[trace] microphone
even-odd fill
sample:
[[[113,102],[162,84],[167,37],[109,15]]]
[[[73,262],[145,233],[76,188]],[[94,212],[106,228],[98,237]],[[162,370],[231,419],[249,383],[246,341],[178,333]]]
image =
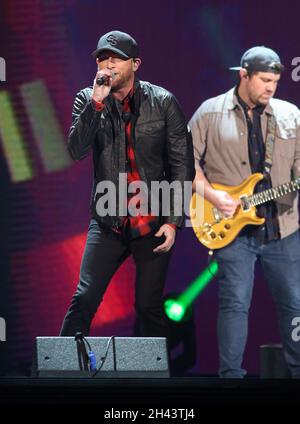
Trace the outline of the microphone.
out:
[[[102,76],[97,78],[96,80],[96,84],[100,86],[105,84],[109,79],[109,76],[105,75]],[[113,80],[115,76],[115,73],[114,74],[113,72],[111,76]]]

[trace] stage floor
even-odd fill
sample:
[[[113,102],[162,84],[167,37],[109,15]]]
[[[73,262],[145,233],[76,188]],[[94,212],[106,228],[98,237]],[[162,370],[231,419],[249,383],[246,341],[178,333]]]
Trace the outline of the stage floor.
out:
[[[222,380],[215,377],[196,377],[164,378],[99,378],[95,379],[89,378],[54,378],[0,377],[0,404],[95,404],[108,406],[127,405],[146,405],[151,408],[162,405],[171,408],[180,408],[186,405],[195,406],[206,404],[216,404],[241,403],[245,404],[258,403],[300,403],[300,380],[266,380],[249,377],[243,380]]]

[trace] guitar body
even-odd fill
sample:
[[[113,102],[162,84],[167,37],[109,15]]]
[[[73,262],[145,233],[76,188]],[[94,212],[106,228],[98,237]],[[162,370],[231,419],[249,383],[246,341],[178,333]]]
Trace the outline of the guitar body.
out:
[[[194,232],[201,243],[210,249],[219,249],[231,243],[246,225],[262,225],[266,219],[257,217],[255,205],[247,209],[239,205],[233,217],[227,218],[222,217],[222,214],[208,201],[198,194],[194,193],[191,200],[190,207],[190,216]],[[263,179],[263,174],[257,173],[252,175],[238,186],[226,186],[219,184],[211,184],[214,189],[225,191],[233,198],[238,200],[246,196],[252,195],[255,187],[258,182]]]

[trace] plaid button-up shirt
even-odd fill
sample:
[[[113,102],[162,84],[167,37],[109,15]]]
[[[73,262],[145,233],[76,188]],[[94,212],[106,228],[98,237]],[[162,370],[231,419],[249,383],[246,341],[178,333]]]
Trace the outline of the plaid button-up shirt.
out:
[[[127,211],[131,200],[137,209],[138,209],[142,212],[133,217],[130,213],[124,218],[122,231],[113,230],[119,232],[124,232],[126,228],[128,228],[133,239],[148,234],[156,229],[157,229],[157,217],[150,212],[144,215],[142,206],[144,201],[148,201],[143,194],[139,192],[138,183],[137,185],[136,192],[128,195],[127,200]],[[140,182],[141,180],[135,158],[132,136],[132,122],[130,118],[131,108],[131,100],[134,93],[134,89],[133,86],[122,102],[123,113],[129,117],[128,119],[124,119],[125,123],[126,143],[127,174],[127,184],[134,188],[134,182]],[[97,102],[93,101],[94,106],[97,111],[101,111],[105,108],[105,104],[102,102]],[[166,224],[175,229],[177,228],[174,224]]]

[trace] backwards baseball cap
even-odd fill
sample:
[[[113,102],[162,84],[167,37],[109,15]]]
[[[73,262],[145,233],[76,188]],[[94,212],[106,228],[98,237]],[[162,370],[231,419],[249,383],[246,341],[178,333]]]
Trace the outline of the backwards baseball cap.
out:
[[[139,57],[139,51],[138,46],[136,42],[129,34],[114,30],[116,31],[111,31],[103,35],[98,41],[97,48],[92,54],[93,58],[97,58],[100,52],[106,50],[112,51],[118,54],[125,59],[134,58]]]
[[[244,53],[241,59],[240,66],[236,67],[230,67],[229,70],[239,70],[245,68],[250,74],[254,72],[271,72],[279,74],[283,71],[284,67],[281,63],[281,61],[277,53],[271,49],[264,46],[257,46],[251,48]]]

